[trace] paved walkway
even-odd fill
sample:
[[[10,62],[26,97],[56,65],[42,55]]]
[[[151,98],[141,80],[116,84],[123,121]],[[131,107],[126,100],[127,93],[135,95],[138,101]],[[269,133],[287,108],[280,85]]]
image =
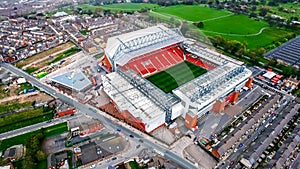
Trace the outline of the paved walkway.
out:
[[[270,28],[268,27],[264,27],[260,29],[259,32],[252,34],[234,34],[224,33],[212,31],[205,30],[201,30],[204,32],[217,34],[222,35],[233,36],[237,36],[248,37],[260,35],[265,29]]]
[[[215,20],[227,17],[234,15],[234,13],[230,13],[232,14],[224,15],[219,17],[207,19],[202,21],[203,22]]]

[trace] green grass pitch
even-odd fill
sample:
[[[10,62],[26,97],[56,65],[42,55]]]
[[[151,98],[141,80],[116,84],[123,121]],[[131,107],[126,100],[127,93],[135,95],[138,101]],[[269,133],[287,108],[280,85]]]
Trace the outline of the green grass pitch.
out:
[[[258,49],[262,47],[266,47],[283,38],[288,34],[292,34],[292,31],[271,27],[266,21],[262,20],[256,20],[252,19],[247,16],[242,14],[238,15],[225,10],[218,10],[198,5],[194,5],[190,6],[186,5],[175,5],[177,6],[163,7],[157,8],[151,13],[151,16],[160,18],[163,20],[170,20],[170,17],[178,18],[181,20],[185,20],[195,22],[203,21],[204,27],[200,29],[205,36],[221,36],[227,39],[232,40],[237,40],[243,43],[245,43],[248,49]],[[192,25],[192,23],[189,24]]]
[[[147,80],[148,80],[166,93],[168,93],[179,86],[207,72],[207,70],[187,61],[185,61],[181,63],[171,67],[165,70],[148,77]]]
[[[230,11],[222,10],[217,10],[207,7],[196,5],[175,5],[177,6],[162,7],[155,10],[153,11],[160,13],[171,15],[190,21],[196,22],[197,21],[203,21],[203,20],[215,18],[225,16],[231,14],[231,12]]]

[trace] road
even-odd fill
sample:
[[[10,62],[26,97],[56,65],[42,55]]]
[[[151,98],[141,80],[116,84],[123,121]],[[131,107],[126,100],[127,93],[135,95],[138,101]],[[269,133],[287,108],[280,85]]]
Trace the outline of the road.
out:
[[[46,122],[48,121],[43,122],[28,126],[14,130],[8,132],[2,133],[0,135],[0,140],[8,139],[9,138],[26,133],[40,129],[43,127],[43,128],[55,125],[56,124],[62,123],[67,121],[73,118],[80,116],[81,115],[75,114],[73,117],[69,116],[67,116],[55,119],[52,120],[51,123]]]
[[[225,168],[230,165],[231,160],[232,162],[233,160],[235,164],[243,157],[240,155],[244,154],[245,149],[247,151],[254,152],[256,148],[255,145],[256,143],[258,147],[261,142],[268,137],[267,133],[271,133],[273,130],[279,123],[285,115],[285,114],[281,113],[284,108],[284,106],[281,106],[280,108],[274,111],[277,114],[279,114],[279,117],[278,117],[267,127],[264,126],[271,120],[273,116],[269,115],[270,116],[266,116],[266,121],[263,125],[259,126],[257,130],[256,131],[248,132],[251,133],[251,137],[250,138],[244,137],[242,139],[237,145],[237,151],[230,155],[226,160],[224,165],[219,168]],[[238,147],[239,143],[243,143],[243,147],[240,148]],[[258,134],[258,132],[264,130],[262,129],[266,130],[261,134],[263,135]],[[254,145],[251,144],[254,142]],[[266,114],[268,114],[267,111]],[[255,140],[257,141],[252,141]],[[235,168],[237,167],[236,165]]]
[[[91,164],[86,165],[81,167],[78,168],[80,169],[89,169],[93,164],[95,165],[95,169],[99,169],[108,168],[108,166],[114,166],[128,160],[138,156],[141,150],[145,148],[146,147],[139,146],[138,142],[133,141],[135,140],[130,139],[129,141],[128,139],[129,145],[125,150],[122,151],[122,152],[112,156],[116,158],[114,161],[110,155],[108,158],[100,159],[96,161]]]
[[[149,136],[147,135],[140,135],[127,128],[126,128],[122,125],[114,124],[109,118],[105,116],[107,114],[106,113],[91,107],[92,106],[85,105],[60,93],[58,93],[52,88],[44,84],[43,84],[37,79],[29,75],[25,72],[21,70],[18,69],[10,64],[4,63],[2,63],[1,66],[18,75],[23,77],[33,85],[40,89],[40,90],[45,92],[51,95],[56,98],[58,98],[64,102],[65,102],[75,107],[80,111],[93,118],[96,119],[100,120],[106,127],[111,129],[114,130],[119,127],[123,132],[126,135],[132,135],[137,139],[133,139],[137,141],[138,141],[145,146],[149,147],[161,152],[165,157],[175,162],[184,168],[192,169],[196,169],[197,167],[185,159],[172,152],[166,148],[153,142],[148,140],[145,136]]]

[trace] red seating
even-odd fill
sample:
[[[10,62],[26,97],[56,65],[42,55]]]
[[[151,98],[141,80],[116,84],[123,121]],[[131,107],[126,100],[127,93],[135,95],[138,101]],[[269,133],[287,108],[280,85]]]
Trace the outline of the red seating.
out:
[[[131,69],[144,76],[148,76],[156,72],[158,72],[166,69],[183,61],[184,61],[184,54],[180,47],[176,44],[170,46],[162,48],[158,50],[136,57],[132,59],[126,64],[121,68],[126,70]]]
[[[189,55],[188,53],[186,56],[186,60],[199,66],[204,68],[208,70],[211,70],[215,68],[216,67],[212,64],[207,63],[202,61],[202,60],[198,58],[194,58]]]

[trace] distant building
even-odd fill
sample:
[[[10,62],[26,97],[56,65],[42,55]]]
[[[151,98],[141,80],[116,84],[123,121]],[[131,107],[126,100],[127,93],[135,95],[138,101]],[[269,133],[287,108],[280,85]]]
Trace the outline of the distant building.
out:
[[[0,169],[11,169],[11,166],[9,165],[5,166],[0,166]]]
[[[63,12],[58,12],[52,16],[57,17],[67,16],[68,14],[66,12],[62,11]]]
[[[26,79],[22,77],[23,78],[18,78],[17,80],[17,84],[21,84],[26,83]]]

